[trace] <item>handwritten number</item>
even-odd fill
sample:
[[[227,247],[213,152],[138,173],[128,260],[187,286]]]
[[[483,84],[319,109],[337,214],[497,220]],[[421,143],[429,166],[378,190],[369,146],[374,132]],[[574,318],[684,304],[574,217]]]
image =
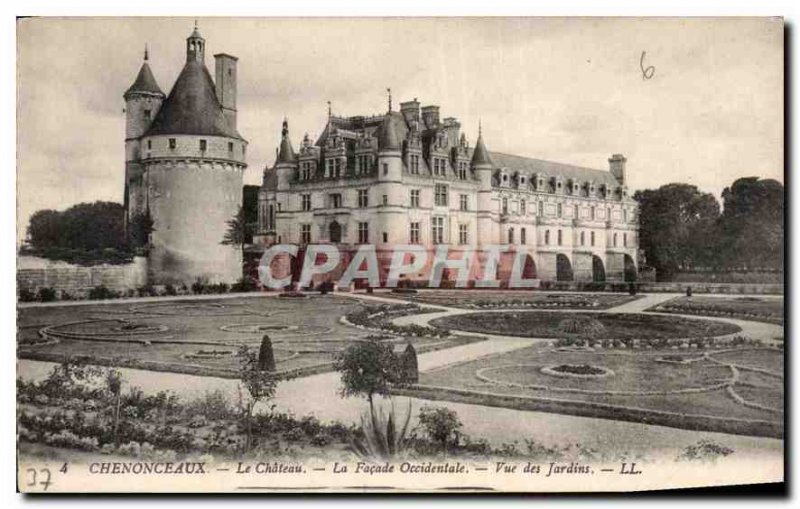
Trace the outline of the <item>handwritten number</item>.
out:
[[[46,468],[38,470],[29,467],[26,471],[29,475],[27,486],[32,487],[38,485],[36,484],[43,486],[43,490],[46,491],[51,484],[51,475],[50,470]],[[43,474],[44,480],[37,482],[37,472]]]
[[[642,72],[643,80],[650,80],[654,76],[655,70],[655,66],[649,66],[645,67],[644,62],[645,57],[647,52],[643,51],[640,58],[640,67]]]

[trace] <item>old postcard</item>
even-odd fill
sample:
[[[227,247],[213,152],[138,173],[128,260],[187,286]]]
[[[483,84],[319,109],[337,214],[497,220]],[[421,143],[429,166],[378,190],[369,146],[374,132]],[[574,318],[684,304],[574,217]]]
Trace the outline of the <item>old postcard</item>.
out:
[[[625,492],[772,483],[779,490],[784,480],[784,21],[772,18],[28,18],[17,21],[17,486],[21,492]]]

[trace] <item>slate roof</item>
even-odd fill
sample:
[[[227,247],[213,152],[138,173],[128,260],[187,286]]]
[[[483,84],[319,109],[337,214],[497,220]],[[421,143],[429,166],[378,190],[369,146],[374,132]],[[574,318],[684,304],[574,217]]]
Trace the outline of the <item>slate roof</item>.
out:
[[[279,151],[277,158],[276,163],[291,163],[295,162],[297,158],[290,141],[288,127],[288,121],[284,119],[282,130],[282,138]]]
[[[126,98],[132,93],[141,92],[153,94],[158,94],[163,96],[164,94],[158,85],[146,60],[142,65],[134,82],[124,94]]]
[[[220,136],[243,139],[236,129],[228,124],[217,99],[213,81],[209,72],[203,63],[193,60],[186,63],[167,98],[163,104],[146,135],[182,134]]]
[[[482,135],[479,135],[477,142],[472,154],[471,163],[472,166],[481,165],[492,164],[492,160],[486,148],[483,140]]]
[[[507,167],[511,170],[527,174],[539,173],[551,177],[560,175],[567,179],[573,178],[582,181],[593,181],[599,184],[619,185],[617,179],[608,171],[588,168],[555,162],[519,156],[495,152],[488,152],[495,168]]]

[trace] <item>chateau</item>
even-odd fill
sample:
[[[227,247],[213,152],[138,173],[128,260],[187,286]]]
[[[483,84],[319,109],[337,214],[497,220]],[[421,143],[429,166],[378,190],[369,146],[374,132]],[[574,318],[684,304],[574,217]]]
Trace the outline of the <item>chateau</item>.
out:
[[[215,54],[215,82],[205,65],[205,41],[196,27],[186,41],[186,62],[168,97],[161,91],[150,69],[146,50],[142,66],[134,82],[124,95],[126,120],[125,147],[125,205],[128,225],[133,222],[152,221],[152,231],[149,236],[148,282],[152,284],[190,284],[199,279],[231,283],[242,277],[242,257],[240,248],[222,244],[230,222],[242,205],[243,176],[247,142],[237,131],[236,91],[237,87],[237,58],[226,54]]]
[[[341,117],[330,114],[321,136],[313,142],[306,134],[296,153],[290,139],[288,122],[284,120],[275,166],[265,168],[258,196],[258,224],[249,253],[258,254],[273,244],[335,244],[343,254],[344,265],[361,244],[375,245],[384,275],[395,245],[416,244],[431,252],[446,244],[457,258],[459,251],[474,250],[482,263],[488,246],[502,244],[508,248],[497,271],[500,279],[508,275],[514,250],[527,250],[523,277],[545,281],[622,281],[636,278],[638,209],[626,186],[626,159],[618,153],[610,157],[608,172],[490,151],[479,128],[475,147],[470,146],[457,118],[440,118],[438,105],[422,106],[416,99],[402,103],[394,112],[390,96],[388,111],[383,115]],[[126,119],[125,204],[128,224],[150,223],[147,279],[150,284],[190,284],[198,279],[232,283],[244,275],[241,248],[223,244],[231,220],[241,208],[247,142],[236,129],[237,58],[226,54],[215,54],[215,80],[204,65],[206,44],[196,27],[186,41],[186,63],[167,97],[149,70],[147,50],[137,78],[124,95]],[[283,265],[295,272],[294,268],[285,257]],[[426,278],[427,266],[416,278]]]
[[[375,244],[384,274],[394,245],[419,244],[432,252],[440,245],[449,245],[454,252],[470,247],[481,256],[483,246],[506,244],[511,252],[524,247],[528,253],[524,277],[548,281],[618,281],[636,279],[638,204],[629,196],[626,180],[626,158],[617,153],[610,157],[608,171],[593,169],[489,151],[480,129],[474,148],[470,146],[456,117],[441,118],[438,105],[423,106],[416,100],[400,103],[400,111],[393,111],[390,96],[388,110],[384,115],[341,117],[330,115],[320,138],[313,142],[306,134],[296,153],[290,140],[288,121],[284,120],[275,166],[265,168],[259,199],[259,216],[256,242],[262,245],[333,243],[344,253],[355,251],[360,244]],[[498,273],[500,279],[510,271],[510,263],[501,263]]]

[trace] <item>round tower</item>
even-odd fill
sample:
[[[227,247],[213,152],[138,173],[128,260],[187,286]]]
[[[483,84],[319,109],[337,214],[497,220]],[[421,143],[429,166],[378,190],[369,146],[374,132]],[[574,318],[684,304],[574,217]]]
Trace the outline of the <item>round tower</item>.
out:
[[[497,243],[496,224],[492,217],[492,173],[493,165],[487,149],[486,149],[482,135],[482,129],[479,124],[479,133],[475,148],[472,155],[471,163],[471,167],[480,182],[477,197],[477,207],[478,245],[485,245]]]
[[[284,118],[282,126],[281,137],[281,143],[279,147],[276,159],[275,170],[277,178],[277,189],[279,192],[288,190],[293,176],[297,169],[298,165],[297,158],[290,141],[289,134],[288,120]]]
[[[377,201],[379,205],[378,212],[377,231],[371,235],[372,239],[371,243],[376,244],[379,249],[398,244],[406,244],[408,240],[408,233],[403,221],[406,194],[402,185],[402,142],[398,132],[400,124],[404,124],[404,119],[401,113],[392,111],[391,95],[389,95],[388,108],[378,132],[378,149],[377,156],[378,168]]]
[[[125,103],[124,111],[126,115],[125,142],[126,153],[125,190],[124,195],[126,215],[126,223],[137,215],[146,214],[146,194],[144,189],[141,142],[141,137],[149,128],[153,119],[159,111],[164,100],[165,96],[156,82],[149,65],[149,52],[145,46],[143,62],[134,82],[123,95]]]
[[[236,131],[235,116],[226,116],[220,102],[217,87],[226,87],[225,95],[235,100],[235,90],[229,89],[235,81],[215,84],[204,62],[205,42],[196,27],[186,41],[186,62],[170,93],[140,139],[141,157],[147,193],[147,209],[153,224],[150,243],[149,268],[150,281],[154,284],[191,284],[198,280],[233,283],[242,277],[241,237],[229,225],[241,208],[247,141]]]

